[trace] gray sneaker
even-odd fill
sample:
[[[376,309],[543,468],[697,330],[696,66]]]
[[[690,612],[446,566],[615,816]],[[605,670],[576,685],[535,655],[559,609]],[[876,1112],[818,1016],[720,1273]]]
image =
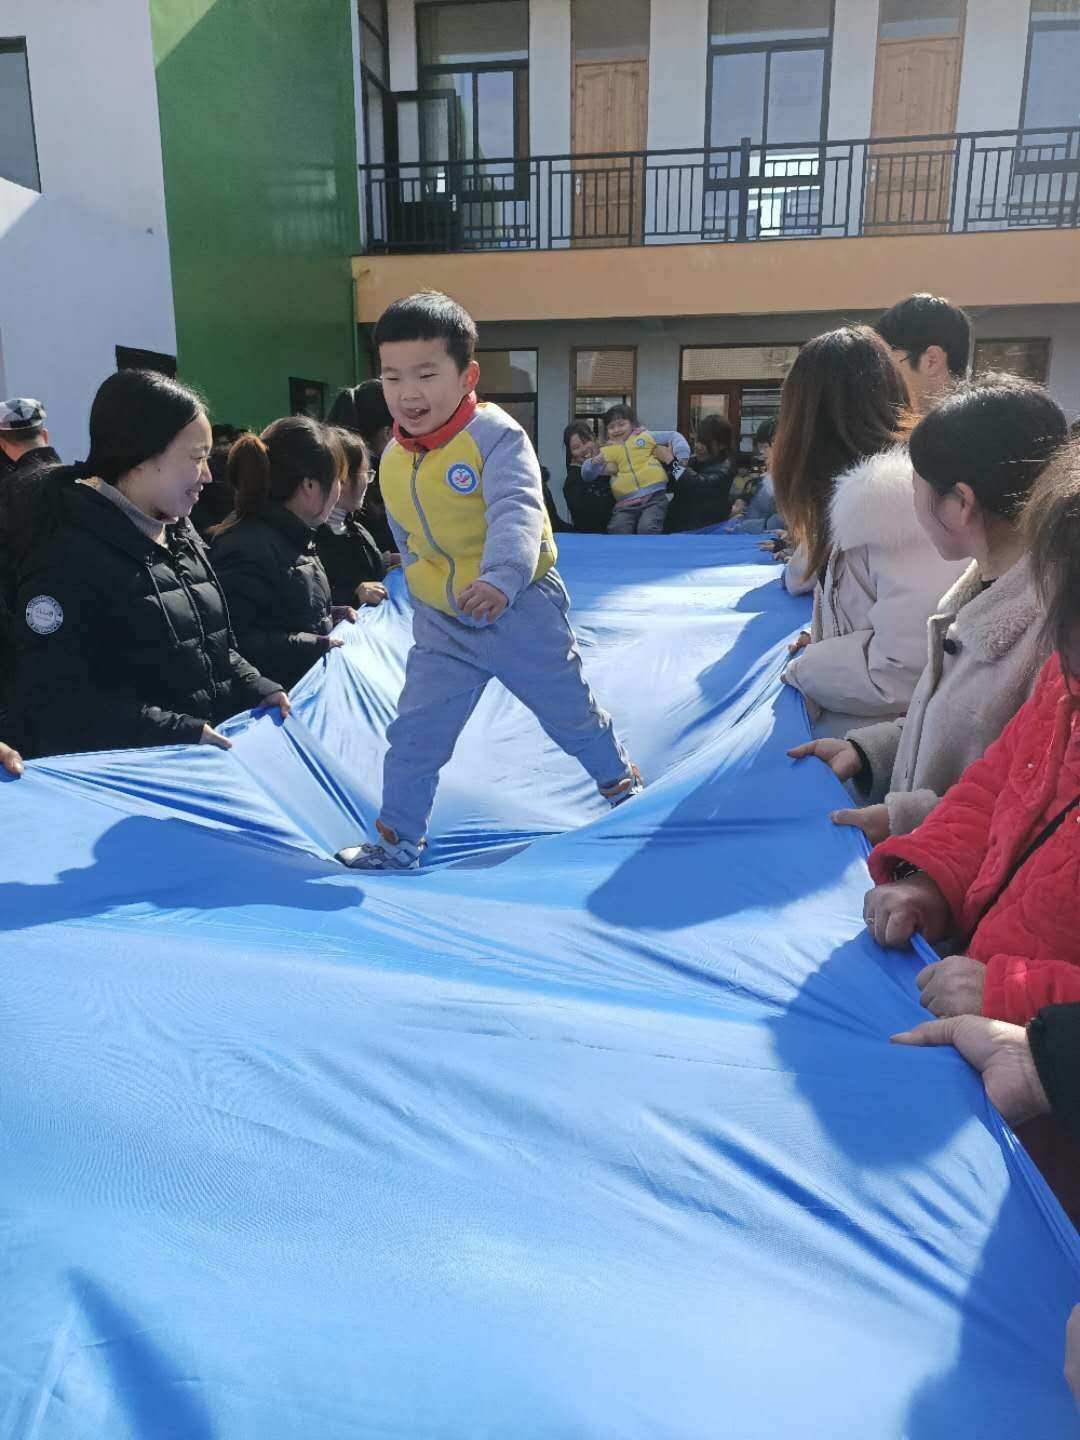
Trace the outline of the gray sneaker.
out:
[[[368,843],[344,849],[337,854],[338,861],[348,868],[355,870],[385,872],[418,870],[424,842],[417,844],[399,839],[393,831],[376,821],[376,827],[381,838],[378,843]]]
[[[610,785],[598,787],[601,796],[607,800],[613,809],[643,792],[644,782],[638,767],[630,762],[628,773]]]

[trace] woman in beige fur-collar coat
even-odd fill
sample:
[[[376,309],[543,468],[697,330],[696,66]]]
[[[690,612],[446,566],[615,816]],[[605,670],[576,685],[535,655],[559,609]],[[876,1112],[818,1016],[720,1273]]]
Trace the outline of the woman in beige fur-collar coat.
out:
[[[803,347],[785,382],[773,462],[777,503],[807,555],[809,572],[816,575],[813,625],[784,671],[784,680],[804,696],[815,734],[837,736],[862,721],[897,719],[906,712],[926,660],[926,624],[943,594],[958,580],[964,566],[941,558],[921,529],[914,508],[913,470],[901,439],[908,404],[907,390],[887,346],[869,327],[847,327],[816,338]]]
[[[1009,375],[986,375],[957,389],[925,418],[911,435],[910,452],[915,469],[915,511],[924,530],[943,559],[973,561],[936,609],[928,624],[928,660],[905,719],[860,726],[848,732],[846,741],[823,738],[792,751],[794,759],[814,755],[828,763],[840,779],[850,782],[865,808],[834,813],[834,822],[860,827],[872,843],[916,830],[965,771],[999,736],[1029,696],[1048,652],[1024,523],[1024,508],[1034,488],[1030,511],[1039,509],[1037,481],[1068,435],[1065,413],[1042,387]]]

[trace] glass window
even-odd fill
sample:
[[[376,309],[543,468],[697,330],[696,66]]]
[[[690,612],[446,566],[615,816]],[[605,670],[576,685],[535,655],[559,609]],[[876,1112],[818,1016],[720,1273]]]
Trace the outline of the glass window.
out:
[[[481,366],[481,384],[485,393],[510,394],[535,394],[537,387],[537,362],[538,352],[534,350],[480,350],[477,357]]]
[[[710,143],[714,147],[738,146],[745,136],[758,145],[763,140],[764,118],[764,97],[766,90],[767,55],[763,52],[719,54],[713,56]]]
[[[481,374],[477,387],[478,397],[498,404],[519,423],[529,436],[535,450],[537,443],[537,382],[538,352],[534,350],[481,350],[477,354]]]
[[[25,41],[21,40],[0,40],[0,177],[32,190],[41,190],[32,112],[27,55]]]
[[[505,159],[513,156],[515,128],[515,75],[513,71],[479,72],[476,77],[477,97],[477,128],[475,154],[476,159]]]
[[[712,0],[712,46],[710,51],[708,143],[715,148],[735,147],[746,137],[755,145],[818,145],[824,133],[827,65],[830,41],[831,0],[799,0],[788,3],[777,0]]]
[[[1051,13],[1044,3],[1033,11],[1030,38],[1030,49],[1023,110],[1023,127],[1033,129],[1077,126],[1080,122],[1080,86],[1076,78],[1080,70],[1080,6]],[[1036,15],[1044,17],[1040,24]]]
[[[602,428],[600,418],[612,405],[619,403],[634,404],[636,361],[636,350],[632,347],[614,347],[601,349],[575,350],[573,356],[573,374],[574,386],[571,413],[572,420],[584,419],[592,423],[595,431],[599,434]]]
[[[961,34],[964,17],[966,0],[881,0],[880,19],[880,35],[885,38],[911,38],[953,36]]]
[[[780,40],[799,40],[828,36],[830,32],[832,0],[710,0],[710,29],[713,44],[728,45]]]
[[[575,58],[579,60],[633,59],[648,58],[650,45],[650,0],[619,0],[617,24],[613,18],[614,10],[609,0],[573,0],[573,42]]]
[[[386,49],[382,39],[366,25],[360,25],[360,52],[362,65],[374,73],[384,84],[388,82],[388,73]]]
[[[821,133],[825,62],[824,49],[778,51],[770,57],[766,136],[768,144],[799,143],[817,139]]]
[[[681,377],[682,381],[751,380],[784,379],[798,354],[799,345],[764,346],[690,347],[682,350]]]
[[[476,4],[430,4],[417,7],[419,49],[421,66],[453,66],[500,61],[526,61],[528,57],[528,0],[476,0]]]
[[[1049,373],[1050,339],[1022,339],[1018,340],[976,340],[974,348],[973,368],[976,375],[991,371],[1004,371],[1044,385]]]
[[[290,376],[289,383],[290,414],[304,415],[317,420],[321,420],[325,417],[326,401],[326,382],[309,380]]]

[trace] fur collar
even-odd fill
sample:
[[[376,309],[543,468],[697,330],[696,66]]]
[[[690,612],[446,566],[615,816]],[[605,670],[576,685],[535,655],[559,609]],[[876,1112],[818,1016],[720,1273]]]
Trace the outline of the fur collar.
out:
[[[989,660],[996,660],[1008,653],[1027,633],[1041,625],[1042,617],[1029,558],[1025,556],[991,586],[983,591],[977,565],[973,563],[943,600],[935,619],[951,628],[957,639],[978,648]]]
[[[833,546],[845,551],[869,545],[891,550],[927,544],[914,510],[913,471],[906,447],[896,447],[860,461],[838,476],[830,504],[830,529]]]

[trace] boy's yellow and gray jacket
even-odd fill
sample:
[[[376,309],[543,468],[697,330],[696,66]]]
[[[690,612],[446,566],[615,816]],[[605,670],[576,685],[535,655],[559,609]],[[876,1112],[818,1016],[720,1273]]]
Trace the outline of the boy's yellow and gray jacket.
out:
[[[555,564],[557,553],[543,497],[539,465],[530,440],[516,421],[496,405],[467,398],[441,430],[416,438],[399,430],[379,461],[379,481],[388,516],[402,559],[407,582],[414,599],[463,620],[456,598],[464,587],[479,579],[500,589],[512,604],[525,587],[544,576]]]
[[[651,432],[640,428],[631,433],[624,442],[610,443],[602,447],[600,455],[594,459],[585,461],[581,471],[584,481],[602,477],[608,464],[618,465],[618,473],[609,477],[616,503],[633,500],[667,486],[669,477],[662,464],[653,456],[657,445],[666,445],[672,449],[677,460],[684,464],[689,458],[689,447],[684,437],[676,431]]]

